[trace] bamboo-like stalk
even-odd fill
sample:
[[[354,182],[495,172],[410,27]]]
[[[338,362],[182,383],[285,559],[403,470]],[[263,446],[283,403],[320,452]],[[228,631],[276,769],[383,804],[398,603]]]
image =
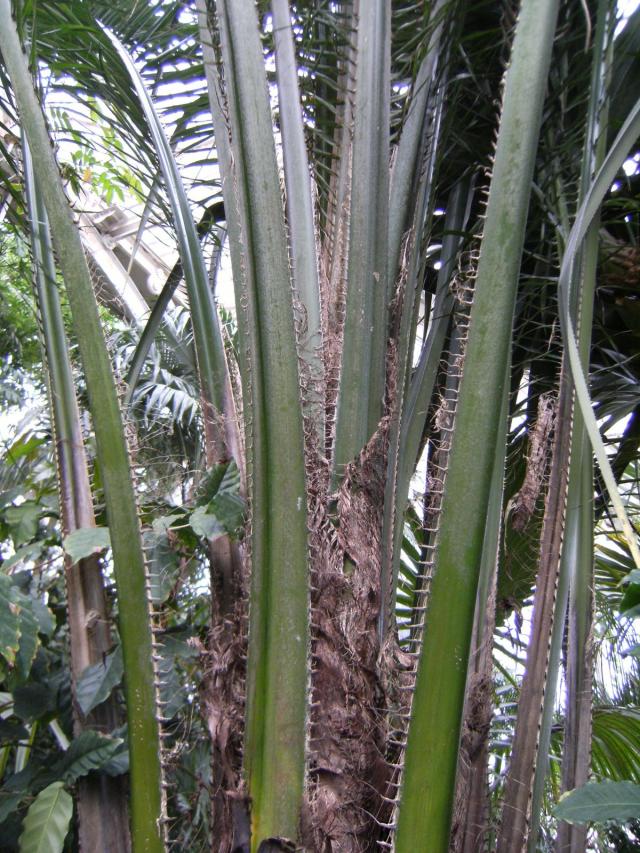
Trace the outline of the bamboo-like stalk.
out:
[[[250,374],[245,410],[248,435],[252,571],[250,612],[245,749],[245,770],[251,803],[252,851],[270,837],[297,839],[303,787],[307,704],[308,592],[307,514],[300,384],[286,236],[267,87],[254,5],[248,0],[225,2],[217,5],[231,134],[232,173],[222,177],[233,182],[242,242],[243,278],[236,283],[239,311],[246,310],[245,323]]]
[[[33,158],[35,175],[48,213],[53,241],[67,290],[87,383],[96,438],[97,452],[104,485],[108,521],[111,532],[115,574],[119,603],[119,624],[126,674],[125,693],[128,711],[131,788],[131,832],[134,851],[161,851],[163,847],[161,827],[162,809],[159,731],[158,727],[151,627],[149,618],[140,618],[149,611],[147,577],[135,493],[131,478],[128,452],[115,385],[82,244],[63,188],[40,105],[37,99],[12,15],[10,0],[0,0],[0,48],[10,76],[23,127]]]
[[[437,853],[448,847],[459,735],[485,525],[497,443],[500,439],[499,422],[510,343],[519,267],[558,3],[554,0],[525,0],[521,7],[509,68],[506,75],[504,98],[478,268],[463,375],[440,524],[435,572],[431,585],[423,648],[418,671],[400,800],[396,844],[397,852],[424,850]]]
[[[28,143],[22,143],[26,200],[30,223],[35,289],[42,330],[55,448],[63,535],[95,525],[92,497],[74,381],[57,287],[55,265],[46,212],[36,186]],[[73,687],[85,668],[103,660],[112,645],[108,610],[99,558],[95,555],[73,563],[65,557],[65,572],[72,680]],[[126,793],[119,781],[104,774],[93,774],[80,780],[78,787],[78,832],[81,845],[88,848],[92,845],[118,853],[126,853],[130,846]],[[109,732],[120,723],[114,698],[110,697],[84,719],[76,708],[74,724],[77,733],[88,727]]]

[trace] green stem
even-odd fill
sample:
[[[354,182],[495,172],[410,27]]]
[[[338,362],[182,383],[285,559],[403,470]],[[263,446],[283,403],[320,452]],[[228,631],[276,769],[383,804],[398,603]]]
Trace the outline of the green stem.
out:
[[[267,84],[253,0],[226,0],[217,4],[231,130],[232,174],[222,178],[232,181],[242,239],[243,280],[237,283],[244,305],[250,367],[250,383],[245,408],[250,451],[250,494],[252,514],[251,556],[252,560],[245,751],[245,770],[251,803],[252,851],[270,837],[297,839],[304,779],[307,700],[308,606],[307,516],[302,411],[288,251]]]
[[[48,212],[54,244],[67,290],[86,378],[95,432],[98,460],[103,479],[108,520],[111,532],[115,575],[119,602],[120,628],[126,675],[125,690],[129,725],[132,843],[135,851],[161,851],[163,847],[160,826],[162,811],[159,732],[156,715],[152,638],[150,620],[140,616],[148,613],[147,578],[135,495],[130,473],[129,458],[115,385],[82,244],[65,194],[40,105],[37,99],[12,15],[10,0],[0,0],[0,48],[11,79],[23,126],[33,157],[35,175]]]
[[[344,466],[354,459],[374,432],[382,413],[388,312],[387,297],[388,192],[390,69],[390,6],[380,0],[367,4],[367,11],[358,16],[355,93],[349,222],[349,244],[346,302],[334,455],[334,479],[342,477]]]
[[[309,371],[306,405],[313,426],[318,448],[322,448],[324,443],[324,368],[322,356],[322,339],[320,297],[314,216],[309,167],[299,94],[297,69],[291,27],[291,17],[288,0],[272,0],[279,110],[282,138],[287,213],[294,291],[304,310],[304,323],[298,341],[300,354]]]
[[[453,442],[446,481],[434,575],[431,586],[422,656],[419,665],[399,809],[396,850],[444,853],[448,846],[460,727],[467,672],[467,664],[497,441],[501,440],[500,417],[510,345],[518,275],[558,4],[557,0],[524,0],[521,8],[506,85],[480,257]]]

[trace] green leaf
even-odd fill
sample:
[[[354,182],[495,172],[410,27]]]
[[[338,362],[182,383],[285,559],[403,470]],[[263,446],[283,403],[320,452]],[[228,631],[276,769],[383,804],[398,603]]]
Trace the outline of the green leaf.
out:
[[[73,802],[71,797],[64,789],[64,782],[54,782],[42,791],[36,798],[30,807],[25,818],[23,831],[20,837],[20,853],[61,853],[73,811]]]
[[[14,582],[14,577],[0,575],[0,654],[12,665],[16,667],[16,673],[20,679],[25,678],[28,674],[38,646],[38,637],[39,623],[34,611],[34,600],[20,591]]]
[[[240,474],[235,461],[214,467],[201,487],[201,492],[209,502],[205,505],[197,507],[191,514],[189,522],[196,535],[210,539],[214,539],[226,534],[235,535],[242,526],[244,519],[245,505],[240,493]]]
[[[16,672],[20,681],[27,678],[39,644],[38,638],[39,623],[34,610],[34,600],[16,590],[16,598],[20,611],[20,640],[18,652],[16,656]]]
[[[108,775],[114,777],[125,774],[129,772],[129,751],[126,743],[124,740],[118,750],[109,761],[102,765],[102,771]]]
[[[73,740],[66,753],[59,769],[61,778],[68,784],[72,784],[78,779],[86,775],[93,770],[99,770],[116,755],[120,749],[123,742],[121,738],[108,737],[94,730],[86,730]]]
[[[185,519],[182,513],[175,513],[154,518],[152,522],[153,531],[158,535],[165,534],[177,521]]]
[[[630,647],[621,653],[623,657],[629,655],[640,658],[640,643]]]
[[[31,721],[45,717],[55,712],[57,707],[57,692],[48,685],[34,681],[30,681],[18,687],[13,691],[14,703],[14,714],[24,721]]]
[[[602,822],[610,820],[625,821],[640,817],[640,785],[625,781],[619,782],[605,781],[598,783],[589,783],[563,796],[553,812],[556,817],[571,823]]]
[[[159,684],[160,702],[163,718],[170,719],[175,716],[186,701],[185,689],[180,680],[173,655],[167,653],[167,650],[163,647],[158,659],[157,666]]]
[[[15,657],[19,649],[20,633],[20,611],[14,600],[14,588],[9,577],[0,574],[0,654],[12,665],[15,661]]]
[[[121,647],[117,647],[114,651],[107,655],[103,661],[85,668],[78,679],[76,685],[76,700],[83,714],[86,715],[98,705],[107,699],[113,690],[121,681],[123,674],[123,663]]]
[[[29,734],[27,730],[19,721],[11,719],[7,720],[0,717],[0,742],[8,742],[19,740],[27,740]]]
[[[43,511],[41,506],[33,501],[28,501],[18,506],[9,506],[5,511],[5,518],[9,526],[15,545],[18,546],[25,544],[35,538],[37,532],[39,519]]]
[[[180,563],[179,556],[171,546],[166,532],[156,532],[160,526],[154,525],[154,529],[144,533],[144,544],[147,556],[151,599],[155,605],[164,603],[174,587],[177,578],[180,571]]]
[[[63,546],[65,551],[74,563],[93,554],[98,553],[111,546],[109,529],[105,527],[90,527],[77,529],[66,536],[63,541]]]
[[[189,522],[196,535],[213,540],[225,535],[225,529],[221,523],[215,515],[207,512],[207,508],[203,507],[199,507],[189,516]]]
[[[55,627],[54,617],[50,609],[43,602],[38,599],[32,599],[32,606],[33,612],[38,624],[38,632],[47,636],[51,636],[53,634]]]
[[[0,824],[2,824],[8,817],[14,813],[22,801],[27,795],[27,791],[14,792],[0,791]]]
[[[240,474],[236,463],[232,460],[227,466],[216,494],[209,506],[210,511],[212,510],[228,533],[233,536],[243,524],[244,518],[245,505],[240,493]]]
[[[36,458],[38,449],[44,445],[48,439],[44,437],[40,437],[27,433],[18,438],[5,453],[5,461],[10,464],[17,462],[20,458],[26,458],[30,460]]]
[[[640,603],[640,570],[634,569],[622,580],[626,588],[620,606],[620,610],[628,616],[630,615],[628,611],[633,610],[635,611]]]

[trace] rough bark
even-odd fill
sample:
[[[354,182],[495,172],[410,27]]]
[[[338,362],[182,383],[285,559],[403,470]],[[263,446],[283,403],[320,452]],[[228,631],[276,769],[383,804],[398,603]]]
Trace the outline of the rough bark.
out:
[[[309,848],[324,853],[350,853],[373,849],[378,833],[375,819],[381,812],[380,792],[384,789],[388,769],[383,754],[384,736],[383,691],[378,672],[379,648],[377,626],[380,603],[380,555],[381,519],[388,427],[384,418],[379,428],[356,461],[347,466],[345,477],[337,495],[335,525],[327,518],[318,534],[319,546],[315,555],[312,602],[312,695],[310,729],[309,825],[305,840]]]

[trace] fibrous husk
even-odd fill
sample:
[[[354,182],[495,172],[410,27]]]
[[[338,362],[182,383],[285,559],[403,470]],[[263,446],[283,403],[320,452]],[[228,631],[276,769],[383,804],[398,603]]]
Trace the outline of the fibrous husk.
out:
[[[384,698],[377,667],[379,648],[377,627],[380,607],[380,567],[382,512],[388,438],[388,418],[382,418],[378,429],[358,458],[347,466],[344,478],[335,499],[335,514],[323,527],[315,562],[312,609],[313,661],[310,731],[311,772],[309,789],[310,837],[306,841],[310,849],[321,851],[359,851],[370,849],[376,838],[375,818],[380,812],[379,792],[383,790],[387,773],[383,752]]]

